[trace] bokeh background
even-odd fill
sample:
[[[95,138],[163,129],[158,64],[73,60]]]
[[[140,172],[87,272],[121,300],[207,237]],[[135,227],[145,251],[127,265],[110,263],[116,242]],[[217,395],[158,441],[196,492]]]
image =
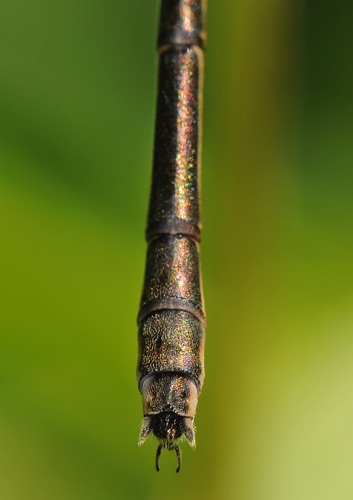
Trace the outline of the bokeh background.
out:
[[[197,412],[197,451],[183,446],[182,472],[175,475],[175,454],[163,453],[159,475],[154,469],[156,442],[151,438],[141,449],[136,445],[143,412],[135,378],[137,350],[136,319],[145,260],[144,232],[149,190],[156,83],[156,53],[157,1],[147,0],[1,0],[0,13],[0,495],[2,500],[219,499],[264,500],[348,500],[353,498],[353,169],[353,136],[352,3],[347,1],[225,0],[209,1],[204,110],[203,159],[203,275],[208,318],[205,384]]]

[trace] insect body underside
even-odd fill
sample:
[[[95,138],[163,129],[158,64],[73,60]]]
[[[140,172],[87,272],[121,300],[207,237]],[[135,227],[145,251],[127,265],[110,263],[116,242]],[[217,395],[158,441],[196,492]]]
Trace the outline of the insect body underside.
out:
[[[159,471],[159,457],[162,449],[175,450],[178,461],[177,473],[180,468],[180,454],[178,440],[184,436],[191,446],[195,445],[194,420],[198,398],[204,379],[204,340],[205,316],[203,302],[199,258],[200,224],[199,206],[200,134],[200,107],[202,80],[204,34],[202,30],[204,2],[192,0],[162,0],[158,45],[159,49],[159,78],[152,183],[147,229],[148,248],[144,283],[138,320],[139,330],[139,353],[137,375],[143,402],[144,419],[141,430],[140,445],[152,431],[159,441],[156,459],[156,467]]]

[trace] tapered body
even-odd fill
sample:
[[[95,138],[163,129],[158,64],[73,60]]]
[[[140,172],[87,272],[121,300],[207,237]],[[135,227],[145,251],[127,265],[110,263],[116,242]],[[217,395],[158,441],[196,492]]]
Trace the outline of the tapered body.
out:
[[[148,247],[145,276],[138,320],[139,332],[139,351],[137,375],[143,402],[144,420],[139,441],[143,443],[149,433],[153,432],[160,441],[157,453],[157,469],[161,448],[176,449],[180,468],[180,457],[177,440],[185,435],[191,445],[195,445],[194,424],[197,402],[204,378],[204,360],[205,320],[199,258],[200,226],[200,142],[204,31],[203,24],[205,5],[201,0],[162,0],[158,41],[159,65],[158,97],[156,119],[152,182],[146,236]]]

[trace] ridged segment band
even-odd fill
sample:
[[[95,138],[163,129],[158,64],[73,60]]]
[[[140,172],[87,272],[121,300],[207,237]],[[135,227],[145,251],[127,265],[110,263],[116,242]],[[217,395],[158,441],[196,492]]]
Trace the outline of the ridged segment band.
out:
[[[160,23],[159,27],[158,46],[159,48],[165,45],[195,45],[204,48],[206,37],[204,29],[205,7],[205,2],[198,0],[162,0]]]

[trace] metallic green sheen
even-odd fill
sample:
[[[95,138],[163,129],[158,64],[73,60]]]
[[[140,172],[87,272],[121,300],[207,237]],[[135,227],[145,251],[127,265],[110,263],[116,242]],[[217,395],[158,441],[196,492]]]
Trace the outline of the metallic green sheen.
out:
[[[204,335],[203,328],[200,322],[191,314],[184,311],[172,310],[163,310],[154,313],[147,317],[140,328],[139,333],[139,348],[138,377],[140,380],[144,377],[152,374],[164,372],[168,373],[173,372],[182,374],[186,374],[194,380],[198,388],[202,385],[204,377],[203,357]]]
[[[176,300],[181,299],[189,302],[190,307],[195,307],[203,316],[203,309],[199,260],[198,244],[186,236],[180,235],[162,235],[150,243],[147,255],[145,279],[141,302],[141,306],[145,306],[150,302],[171,298]]]
[[[158,40],[159,54],[159,77],[151,192],[146,234],[148,245],[145,276],[138,318],[138,338],[139,348],[137,372],[138,383],[142,398],[144,418],[140,433],[140,445],[144,442],[149,434],[153,433],[159,441],[156,457],[157,471],[161,449],[175,450],[178,462],[177,473],[180,468],[180,454],[178,440],[184,436],[191,446],[195,446],[194,418],[196,413],[198,397],[204,381],[204,368],[205,318],[200,269],[199,244],[201,235],[200,212],[200,141],[203,58],[202,48],[205,38],[203,30],[204,1],[199,0],[162,0],[160,27]]]
[[[148,229],[152,226],[167,224],[174,220],[183,220],[199,230],[200,215],[199,210],[199,174],[198,170],[199,154],[198,138],[199,134],[199,88],[201,51],[197,47],[177,46],[164,51],[160,54],[159,77],[159,85],[157,109],[152,183],[148,221]]]

